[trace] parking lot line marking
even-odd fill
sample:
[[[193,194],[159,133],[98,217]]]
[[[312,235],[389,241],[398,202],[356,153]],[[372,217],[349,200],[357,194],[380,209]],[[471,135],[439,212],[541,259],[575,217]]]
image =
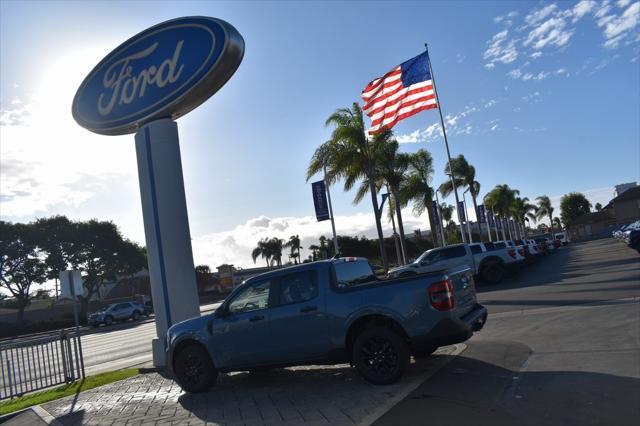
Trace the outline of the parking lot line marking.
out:
[[[367,426],[372,424],[397,404],[408,396],[412,392],[442,368],[467,349],[467,345],[463,343],[454,345],[455,349],[445,357],[433,368],[423,373],[412,380],[403,390],[380,406],[373,412],[364,417],[361,421],[357,423],[357,426]]]

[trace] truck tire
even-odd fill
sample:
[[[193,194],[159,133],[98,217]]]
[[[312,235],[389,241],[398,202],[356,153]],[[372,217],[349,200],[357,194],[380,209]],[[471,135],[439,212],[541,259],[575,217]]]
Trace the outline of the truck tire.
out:
[[[105,317],[104,322],[106,326],[109,326],[114,323],[112,322],[114,321],[113,317],[109,315]]]
[[[133,312],[132,317],[131,317],[133,321],[137,321],[140,317],[140,314],[137,310]]]
[[[503,279],[504,275],[504,269],[500,263],[496,262],[489,262],[483,266],[481,272],[481,276],[482,280],[489,284],[495,284],[499,282]]]
[[[215,383],[218,373],[214,367],[208,354],[204,348],[197,344],[190,344],[181,349],[176,354],[174,360],[174,369],[176,380],[183,390],[190,393],[196,393],[205,392]]]
[[[378,385],[392,384],[399,380],[403,374],[409,362],[409,349],[403,338],[389,328],[376,326],[364,330],[355,340],[352,349],[352,360],[360,375],[369,382]]]

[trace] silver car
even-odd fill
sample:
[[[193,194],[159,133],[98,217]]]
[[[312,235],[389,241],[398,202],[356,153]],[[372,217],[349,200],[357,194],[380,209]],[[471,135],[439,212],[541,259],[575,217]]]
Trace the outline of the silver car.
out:
[[[136,321],[145,313],[144,307],[140,304],[136,302],[123,302],[110,305],[105,309],[101,311],[93,313],[89,316],[88,321],[91,326],[96,327],[101,324],[110,325],[115,321],[125,321],[129,319]]]

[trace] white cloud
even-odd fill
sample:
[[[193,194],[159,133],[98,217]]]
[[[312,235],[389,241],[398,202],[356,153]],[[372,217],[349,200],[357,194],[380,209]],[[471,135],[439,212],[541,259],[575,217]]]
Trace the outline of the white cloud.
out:
[[[568,71],[566,68],[560,68],[556,70],[555,69],[554,74],[559,75],[565,75],[569,76]]]
[[[564,46],[570,39],[574,32],[572,29],[566,30],[566,22],[564,19],[557,17],[552,17],[544,22],[529,33],[527,39],[522,43],[526,46],[532,45],[533,48],[539,50],[549,45],[554,45],[558,47]]]
[[[621,8],[623,8],[627,6],[631,1],[632,0],[619,0],[615,3]]]
[[[532,59],[536,59],[542,56],[543,54],[542,52],[538,51],[537,52],[533,52],[530,56]]]
[[[531,26],[544,19],[552,13],[557,9],[557,4],[550,4],[541,9],[532,12],[525,17],[525,22],[530,26]]]
[[[593,0],[582,0],[576,4],[573,8],[572,12],[573,16],[572,22],[574,23],[595,9],[597,3]]]
[[[514,79],[519,79],[522,75],[522,71],[519,69],[515,69],[510,71],[506,74],[511,78]]]
[[[224,263],[228,263],[243,267],[251,267],[255,266],[251,257],[251,252],[261,238],[268,238],[275,237],[287,240],[292,235],[299,235],[303,248],[301,257],[306,258],[309,253],[308,247],[312,244],[318,244],[318,237],[324,236],[331,240],[331,226],[329,221],[319,222],[313,216],[299,217],[286,217],[272,218],[261,216],[247,221],[231,230],[209,234],[193,238],[192,242],[195,264],[207,264],[214,267]],[[369,238],[377,238],[374,217],[373,213],[357,213],[350,215],[337,215],[335,219],[337,235],[362,236]],[[426,214],[421,217],[414,217],[410,207],[402,210],[405,233],[410,234],[416,229],[428,230],[428,219]],[[392,231],[385,214],[383,221],[383,231],[385,236],[390,236]],[[259,267],[265,262],[259,258],[256,263]]]
[[[608,48],[614,48],[618,47],[620,41],[627,37],[628,34],[637,26],[640,21],[640,1],[637,1],[630,6],[620,15],[607,15],[602,17],[600,21],[604,27],[603,33],[606,40],[604,46]]]
[[[506,29],[494,35],[492,39],[487,44],[487,48],[484,53],[483,58],[487,61],[486,68],[492,68],[496,62],[505,63],[505,64],[510,63],[516,60],[518,56],[518,52],[516,46],[518,39],[514,39],[508,40],[508,31]]]
[[[442,136],[443,135],[441,129],[440,123],[435,123],[422,130],[417,130],[407,135],[408,134],[396,136],[397,141],[401,144],[409,143],[413,143],[430,142]]]

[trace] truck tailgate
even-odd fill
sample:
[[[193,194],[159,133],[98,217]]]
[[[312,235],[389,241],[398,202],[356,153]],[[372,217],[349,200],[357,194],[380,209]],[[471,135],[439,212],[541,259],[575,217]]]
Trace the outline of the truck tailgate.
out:
[[[453,285],[455,301],[455,306],[454,311],[457,317],[461,317],[472,311],[477,302],[475,289],[475,285],[471,268],[465,267],[457,270],[449,271],[447,274]]]

